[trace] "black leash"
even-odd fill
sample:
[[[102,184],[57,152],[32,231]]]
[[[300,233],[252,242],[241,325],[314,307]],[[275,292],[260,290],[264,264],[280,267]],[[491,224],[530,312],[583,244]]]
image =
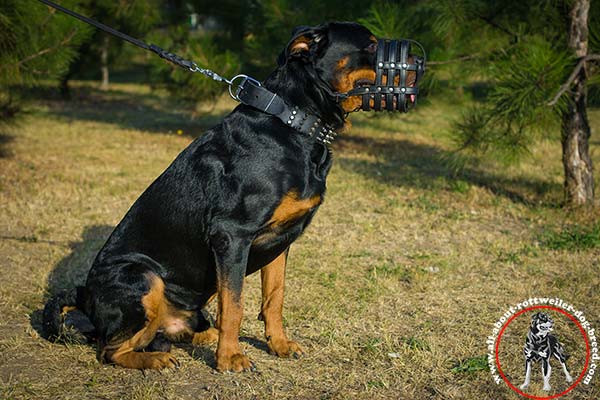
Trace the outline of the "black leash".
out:
[[[332,128],[318,116],[306,113],[295,106],[290,107],[281,97],[262,86],[260,82],[244,74],[237,75],[229,80],[210,70],[201,68],[193,61],[184,59],[153,44],[148,44],[116,30],[99,22],[79,14],[48,0],[38,0],[45,4],[106,32],[141,48],[155,53],[162,58],[178,66],[193,72],[198,72],[219,82],[225,82],[229,87],[229,93],[232,98],[265,113],[276,117],[289,127],[313,137],[317,141],[324,144],[330,144],[336,135]],[[241,80],[235,89],[236,80]]]

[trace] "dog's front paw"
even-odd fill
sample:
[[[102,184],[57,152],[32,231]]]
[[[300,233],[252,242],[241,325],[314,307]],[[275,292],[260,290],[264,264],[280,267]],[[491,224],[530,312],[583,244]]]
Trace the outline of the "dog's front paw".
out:
[[[234,372],[238,372],[254,370],[255,368],[253,364],[248,357],[240,353],[229,355],[221,355],[217,354],[217,370],[221,372],[226,372],[230,371]]]
[[[528,388],[529,384],[530,383],[524,383],[518,387],[522,390],[524,390]]]
[[[567,373],[566,376],[566,380],[568,383],[572,383],[573,381],[573,379],[570,374]]]
[[[304,354],[304,352],[300,346],[296,342],[289,340],[285,337],[276,338],[271,337],[267,341],[268,348],[270,353],[276,355],[280,357],[293,357],[298,358]]]

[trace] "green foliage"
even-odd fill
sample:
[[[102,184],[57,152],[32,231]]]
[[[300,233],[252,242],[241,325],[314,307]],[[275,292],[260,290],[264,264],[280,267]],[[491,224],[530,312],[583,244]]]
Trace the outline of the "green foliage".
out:
[[[414,337],[404,338],[403,341],[408,348],[412,350],[429,351],[431,350],[429,343],[426,340],[418,338],[413,336]]]
[[[403,1],[399,3],[391,3],[383,1],[378,1],[370,7],[366,18],[359,19],[359,22],[363,24],[369,28],[373,34],[379,37],[408,37],[407,32],[413,25],[409,23],[410,13],[404,12],[409,5],[407,1]]]
[[[362,15],[371,2],[356,0],[308,0],[300,2],[285,0],[267,0],[263,1],[251,0],[248,5],[244,19],[245,31],[243,37],[244,71],[256,75],[260,80],[273,70],[275,65],[274,61],[287,43],[294,28],[301,25],[315,26],[330,21],[356,20],[356,16]]]
[[[566,51],[553,48],[550,43],[539,37],[531,37],[508,50],[496,59],[488,69],[488,78],[492,85],[488,98],[489,102],[467,111],[461,120],[454,124],[454,138],[458,150],[466,156],[490,156],[495,159],[508,164],[518,162],[522,156],[529,154],[529,148],[538,139],[552,137],[553,132],[559,132],[560,112],[568,105],[564,96],[554,108],[546,105],[567,77],[573,65],[573,60]],[[454,161],[456,163],[461,157],[457,157]]]
[[[171,41],[165,41],[163,35],[161,45],[176,53],[194,61],[201,67],[217,70],[220,75],[230,78],[240,72],[240,61],[238,55],[231,51],[220,49],[215,45],[212,36],[191,37],[185,27],[179,27],[170,35]],[[181,99],[190,101],[211,100],[223,93],[225,86],[222,84],[197,73],[193,73],[156,58],[153,62],[153,81],[166,86],[172,94]]]
[[[137,0],[125,1],[103,0],[83,0],[85,7],[83,14],[126,34],[143,40],[147,33],[154,29],[161,18],[162,4],[159,0]],[[91,70],[99,76],[101,63],[101,53],[106,50],[108,66],[113,66],[120,61],[121,57],[125,57],[129,54],[123,51],[125,46],[132,46],[124,41],[96,28],[92,28],[94,34],[77,50],[80,54],[79,60],[71,66],[69,76],[80,77],[88,75]],[[69,17],[72,24],[77,25],[83,24]]]
[[[469,374],[481,371],[489,371],[488,359],[486,355],[478,356],[459,361],[456,366],[451,369],[451,372],[456,373],[469,373]]]
[[[0,85],[33,85],[41,79],[55,78],[64,72],[69,63],[76,55],[75,48],[89,34],[89,28],[73,23],[68,17],[41,4],[12,0],[7,0],[0,3]],[[65,6],[75,8],[76,1],[64,1]]]
[[[448,46],[454,51],[470,47],[470,52],[478,60],[471,65],[476,67],[477,76],[489,83],[490,87],[484,103],[465,112],[462,119],[454,124],[452,135],[458,151],[447,159],[456,172],[470,162],[478,162],[482,157],[508,164],[516,163],[528,154],[532,144],[541,139],[559,137],[561,115],[567,107],[567,96],[563,96],[553,108],[547,105],[568,77],[576,61],[567,48],[567,39],[564,27],[568,22],[569,5],[567,1],[552,1],[538,2],[462,0],[458,1],[431,0],[440,15],[433,28],[440,35],[452,38],[453,44]],[[448,69],[453,79],[457,71]]]
[[[596,248],[600,247],[600,222],[587,227],[586,226],[576,225],[568,226],[559,231],[554,231],[552,230],[542,233],[540,240],[543,245],[554,250],[559,250],[576,251]]]
[[[0,3],[0,121],[5,121],[13,117],[19,109],[18,100],[17,86],[31,86],[37,84],[41,79],[56,78],[65,72],[69,64],[76,56],[76,47],[88,36],[90,31],[88,27],[77,24],[73,25],[71,19],[41,4],[14,0],[6,0]],[[76,0],[63,1],[64,6],[76,8]]]

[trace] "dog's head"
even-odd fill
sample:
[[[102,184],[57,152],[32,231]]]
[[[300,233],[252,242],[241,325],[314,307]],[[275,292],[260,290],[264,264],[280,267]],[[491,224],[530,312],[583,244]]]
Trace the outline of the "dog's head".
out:
[[[341,22],[335,22],[313,27],[300,27],[296,28],[285,50],[278,59],[280,67],[289,63],[301,63],[316,73],[320,81],[326,84],[330,93],[344,94],[339,96],[340,104],[345,112],[370,109],[407,110],[408,106],[415,103],[417,91],[416,85],[421,74],[424,70],[424,58],[407,53],[409,42],[389,41],[379,40],[365,27],[357,23]],[[402,52],[406,53],[404,63],[394,62],[401,59]]]
[[[531,325],[531,331],[538,336],[544,337],[548,335],[553,329],[554,323],[550,316],[542,312],[538,312],[532,316]]]

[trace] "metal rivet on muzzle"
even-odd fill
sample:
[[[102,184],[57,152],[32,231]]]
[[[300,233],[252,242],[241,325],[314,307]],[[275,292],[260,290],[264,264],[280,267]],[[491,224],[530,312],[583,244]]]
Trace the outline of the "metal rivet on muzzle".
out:
[[[351,96],[362,96],[361,110],[392,111],[397,110],[405,112],[411,107],[415,106],[419,91],[418,85],[425,70],[425,62],[426,56],[423,47],[416,41],[401,39],[403,40],[379,39],[374,61],[376,78],[375,82],[371,85],[357,87],[343,94],[344,98]],[[422,52],[422,56],[409,53],[411,44],[415,44]],[[377,91],[376,95],[370,94]]]

